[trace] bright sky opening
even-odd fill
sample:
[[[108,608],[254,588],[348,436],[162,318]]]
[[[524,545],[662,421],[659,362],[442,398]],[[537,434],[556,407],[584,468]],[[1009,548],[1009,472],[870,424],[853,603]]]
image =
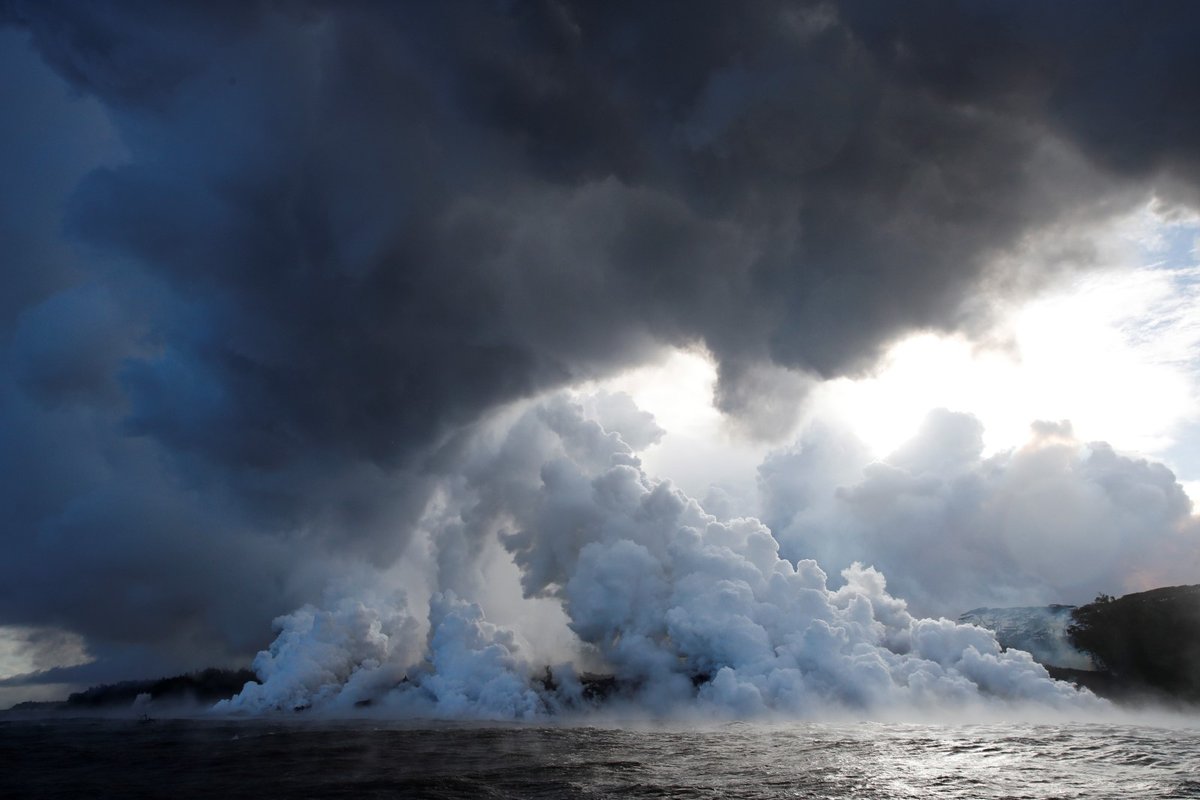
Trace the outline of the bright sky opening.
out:
[[[1200,422],[1200,271],[1195,252],[1200,227],[1192,220],[1167,222],[1148,209],[1126,220],[1111,237],[1138,247],[1116,250],[1120,255],[1144,257],[1143,265],[1117,265],[1065,281],[1011,311],[999,326],[1000,342],[980,345],[959,334],[915,333],[894,344],[870,377],[838,379],[819,385],[807,401],[811,416],[844,421],[879,459],[886,456],[913,435],[930,409],[942,408],[974,414],[983,423],[986,453],[1010,449],[1027,441],[1033,421],[1069,421],[1076,436],[1084,441],[1103,440],[1123,451],[1167,460],[1185,484],[1200,478],[1171,464],[1167,455],[1180,434]],[[703,352],[676,350],[661,362],[634,369],[602,384],[609,391],[626,391],[668,431],[667,438],[644,455],[648,467],[696,491],[709,483],[737,483],[736,469],[752,469],[771,445],[747,441],[732,431],[712,404],[716,367]]]

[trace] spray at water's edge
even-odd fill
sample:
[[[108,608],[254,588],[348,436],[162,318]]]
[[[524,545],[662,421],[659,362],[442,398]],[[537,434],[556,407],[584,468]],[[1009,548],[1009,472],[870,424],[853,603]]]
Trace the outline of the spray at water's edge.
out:
[[[780,559],[777,539],[757,518],[718,519],[667,482],[649,478],[627,444],[564,398],[554,398],[522,415],[492,447],[480,447],[461,471],[469,483],[455,492],[456,509],[438,516],[439,532],[477,552],[496,531],[521,571],[525,595],[559,599],[582,653],[605,664],[615,678],[607,700],[582,681],[571,663],[546,668],[528,660],[518,633],[487,622],[480,605],[470,602],[460,558],[444,569],[430,602],[427,636],[409,603],[399,594],[383,602],[346,598],[324,609],[307,606],[277,620],[278,638],[253,664],[260,678],[217,710],[255,712],[304,708],[346,710],[369,704],[400,716],[499,719],[525,719],[625,702],[664,717],[695,710],[720,716],[749,717],[777,714],[811,717],[836,708],[868,713],[1036,703],[1050,708],[1087,710],[1102,705],[1094,696],[1054,680],[1024,651],[1002,651],[991,633],[975,626],[911,616],[904,601],[888,594],[882,573],[858,563],[842,572],[844,584],[832,590],[816,561]]]

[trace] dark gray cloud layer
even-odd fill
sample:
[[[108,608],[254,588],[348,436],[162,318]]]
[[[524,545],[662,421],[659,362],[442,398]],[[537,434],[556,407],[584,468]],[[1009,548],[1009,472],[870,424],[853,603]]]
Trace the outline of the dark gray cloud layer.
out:
[[[828,377],[862,369],[891,338],[910,327],[978,328],[986,291],[1017,290],[1040,277],[995,272],[994,262],[1046,226],[1102,216],[1158,180],[1187,198],[1197,179],[1197,13],[1191,4],[970,3],[565,3],[138,3],[0,2],[5,120],[0,131],[5,285],[0,303],[3,556],[0,560],[0,624],[52,625],[80,632],[101,652],[150,643],[181,663],[213,651],[235,656],[254,650],[267,619],[311,595],[344,559],[394,560],[423,505],[430,476],[452,464],[457,434],[500,403],[638,362],[663,344],[704,344],[720,362],[719,402],[730,412],[754,414],[758,365],[776,364]]]

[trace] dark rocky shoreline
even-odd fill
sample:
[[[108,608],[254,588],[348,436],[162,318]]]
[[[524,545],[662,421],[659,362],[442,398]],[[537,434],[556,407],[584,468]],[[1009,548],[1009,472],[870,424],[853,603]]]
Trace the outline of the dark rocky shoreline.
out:
[[[1200,585],[1161,588],[1114,598],[1102,595],[1095,602],[1073,609],[1067,635],[1070,644],[1090,656],[1098,668],[1089,670],[1044,664],[1052,677],[1089,689],[1099,696],[1124,704],[1188,705],[1200,703]],[[87,713],[101,711],[137,711],[143,696],[146,707],[208,706],[237,694],[247,682],[257,680],[251,669],[211,669],[155,680],[129,681],[93,687],[73,694],[61,702],[22,702],[8,710],[13,713]],[[623,689],[615,676],[587,674],[580,676],[585,699],[598,704]],[[535,679],[544,685],[552,679],[548,669],[544,678]],[[703,683],[710,676],[695,676],[694,683]]]

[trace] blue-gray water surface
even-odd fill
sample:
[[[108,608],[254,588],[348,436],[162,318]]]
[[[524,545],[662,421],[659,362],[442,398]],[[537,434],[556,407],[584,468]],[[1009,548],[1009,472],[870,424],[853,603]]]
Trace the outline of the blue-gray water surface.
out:
[[[889,724],[762,726],[736,724],[699,730],[393,724],[376,722],[312,722],[194,720],[18,720],[0,721],[0,798],[148,797],[363,798],[610,798],[1200,798],[1200,727],[1173,729],[1127,725],[1066,724],[912,725]]]

